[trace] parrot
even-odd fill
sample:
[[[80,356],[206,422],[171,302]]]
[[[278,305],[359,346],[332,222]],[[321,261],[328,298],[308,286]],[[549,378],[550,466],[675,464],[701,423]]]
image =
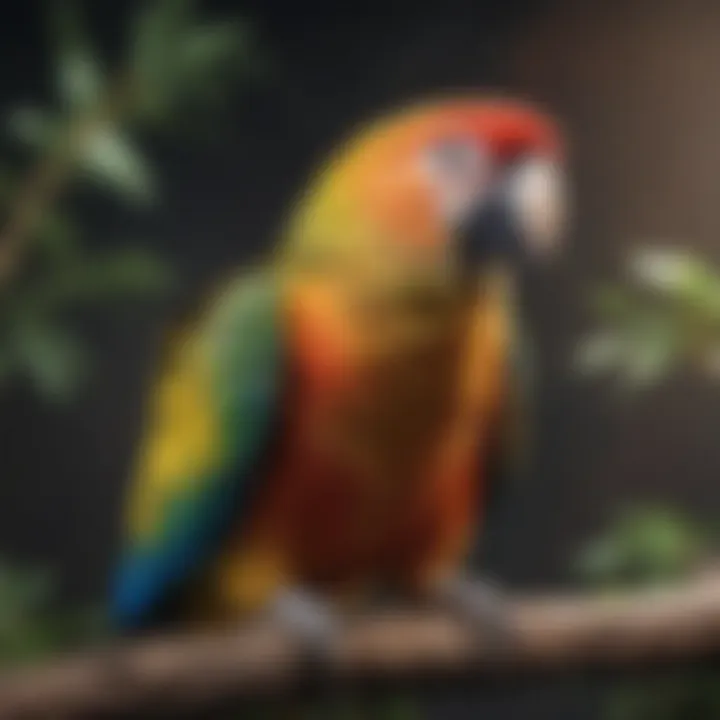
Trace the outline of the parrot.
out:
[[[502,593],[471,565],[475,552],[485,544],[526,446],[525,415],[528,399],[518,292],[525,269],[555,257],[567,224],[566,148],[563,133],[551,114],[528,102],[511,98],[470,94],[426,100],[385,113],[353,131],[315,171],[284,219],[272,250],[254,264],[233,272],[174,335],[152,391],[128,497],[110,599],[114,623],[125,632],[143,631],[171,623],[202,627],[240,622],[267,611],[303,638],[320,644],[336,633],[345,610],[385,592],[413,599],[437,601],[479,624],[494,613]]]

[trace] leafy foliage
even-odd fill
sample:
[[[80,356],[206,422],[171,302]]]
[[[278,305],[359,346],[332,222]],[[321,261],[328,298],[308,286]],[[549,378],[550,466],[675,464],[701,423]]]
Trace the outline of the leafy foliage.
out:
[[[190,0],[160,0],[147,6],[138,16],[134,25],[133,42],[128,63],[136,102],[136,117],[152,124],[170,120],[171,114],[201,99],[207,101],[222,94],[224,87],[235,79],[238,70],[246,73],[250,69],[249,50],[251,46],[249,29],[246,24],[233,20],[216,21],[212,23],[198,23],[195,19],[195,3]]]
[[[578,345],[575,368],[588,375],[610,377],[624,393],[650,388],[681,370],[689,370],[715,381],[720,373],[720,273],[707,261],[687,251],[669,248],[642,248],[629,256],[623,281],[602,286],[592,297],[592,309],[598,326]],[[630,508],[621,513],[606,533],[589,544],[578,556],[577,571],[591,587],[610,592],[630,586],[663,584],[682,580],[717,549],[718,536],[714,529],[702,526],[676,510],[649,506]],[[607,699],[607,720],[683,720],[689,717],[720,717],[720,695],[717,691],[717,670],[693,667],[684,671],[675,671],[647,682],[629,681],[616,684]]]
[[[692,368],[716,379],[720,370],[720,273],[707,262],[686,251],[663,248],[646,248],[634,252],[628,260],[624,282],[602,286],[592,297],[592,307],[598,326],[580,345],[576,357],[576,368],[585,374],[612,376],[626,391],[650,387],[680,368]]]
[[[34,569],[22,569],[7,563],[0,563],[0,667],[34,661],[60,651],[97,642],[107,635],[107,627],[101,612],[90,607],[77,611],[59,610],[53,590],[52,577],[45,571]]]
[[[78,308],[114,308],[131,298],[146,299],[171,288],[173,277],[169,267],[144,246],[119,243],[101,253],[92,249],[70,209],[72,198],[67,191],[82,182],[134,205],[150,206],[159,199],[159,175],[141,149],[142,130],[161,132],[174,122],[173,113],[183,108],[204,107],[236,78],[236,72],[248,70],[248,34],[245,25],[236,21],[198,22],[190,0],[150,0],[142,4],[124,66],[108,68],[102,60],[75,0],[54,0],[47,15],[54,54],[55,107],[21,106],[10,111],[4,129],[23,151],[28,167],[19,172],[0,166],[0,251],[4,242],[22,252],[22,270],[0,289],[0,391],[17,376],[26,376],[46,401],[65,401],[73,397],[91,360],[88,346],[74,330],[69,318]],[[103,614],[90,608],[76,611],[58,609],[51,578],[46,572],[24,569],[0,562],[0,666],[31,661],[61,650],[96,641],[106,634]],[[49,174],[59,184],[49,193],[44,180]]]
[[[696,568],[710,553],[717,541],[715,533],[675,510],[664,507],[636,507],[627,509],[618,516],[605,533],[591,542],[578,554],[577,573],[592,587],[602,592],[612,592],[622,588],[662,584],[680,581]],[[717,670],[692,668],[684,671],[673,671],[664,677],[643,681],[621,681],[609,692],[605,716],[610,720],[683,720],[690,717],[715,718],[720,712],[720,695],[717,690]]]
[[[104,72],[88,35],[78,3],[74,0],[67,2],[55,2],[50,6],[48,15],[50,34],[55,51],[55,82],[59,98],[68,111],[88,109],[99,103],[105,90],[106,80]]]
[[[44,397],[51,400],[71,399],[89,364],[89,353],[66,320],[70,311],[90,306],[115,307],[128,298],[145,298],[170,289],[172,277],[168,267],[143,247],[121,248],[100,256],[89,251],[80,230],[67,209],[73,198],[67,191],[82,183],[110,194],[133,207],[151,207],[161,196],[159,174],[141,148],[146,132],[158,133],[174,127],[179,112],[208,107],[251,70],[248,25],[236,20],[203,21],[197,17],[196,4],[190,0],[150,0],[142,4],[134,20],[124,61],[115,68],[104,62],[76,0],[57,0],[49,5],[48,25],[53,54],[54,107],[22,106],[10,111],[5,127],[11,139],[17,140],[27,156],[29,172],[0,171],[0,217],[9,221],[0,228],[0,251],[4,242],[23,254],[22,272],[0,293],[0,387],[19,375],[27,376]],[[50,191],[42,180],[50,175],[59,186]]]
[[[608,532],[590,543],[578,554],[576,570],[585,581],[598,588],[614,589],[640,585],[659,584],[676,581],[696,568],[703,561],[713,542],[712,534],[675,510],[666,507],[643,506],[626,508],[618,515]]]
[[[149,164],[130,139],[109,123],[96,127],[86,135],[79,161],[83,174],[105,187],[116,192],[125,199],[135,203],[151,203],[156,197],[156,181]]]

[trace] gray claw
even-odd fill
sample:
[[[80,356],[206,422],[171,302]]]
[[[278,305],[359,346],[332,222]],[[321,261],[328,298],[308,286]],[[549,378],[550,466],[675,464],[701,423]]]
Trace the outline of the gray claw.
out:
[[[271,610],[273,618],[301,643],[313,659],[326,660],[333,654],[341,627],[340,619],[332,607],[323,599],[310,593],[295,589],[286,591],[279,595],[273,603]]]
[[[496,646],[498,650],[508,647],[513,639],[513,632],[508,613],[508,602],[499,586],[485,579],[471,579],[460,577],[446,581],[438,590],[438,597],[443,606],[473,625],[473,630],[482,636],[483,640]]]

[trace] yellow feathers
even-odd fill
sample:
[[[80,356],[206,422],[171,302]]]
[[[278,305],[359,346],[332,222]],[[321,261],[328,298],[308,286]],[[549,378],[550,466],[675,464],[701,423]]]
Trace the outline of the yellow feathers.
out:
[[[212,395],[206,361],[195,338],[187,335],[178,341],[173,364],[168,370],[157,388],[154,400],[151,404],[150,427],[147,432],[147,442],[140,455],[135,492],[130,508],[130,533],[141,538],[157,528],[156,522],[166,498],[184,484],[203,477],[203,471],[213,464],[220,433],[211,402]]]

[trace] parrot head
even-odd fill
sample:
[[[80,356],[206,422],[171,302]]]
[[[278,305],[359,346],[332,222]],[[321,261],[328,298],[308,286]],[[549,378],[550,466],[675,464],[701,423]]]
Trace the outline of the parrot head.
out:
[[[382,119],[361,130],[328,161],[304,197],[293,219],[290,247],[326,267],[346,268],[336,273],[347,289],[351,276],[362,274],[362,289],[385,283],[385,287],[433,287],[449,293],[471,285],[491,267],[508,266],[515,268],[533,260],[549,257],[560,244],[566,219],[566,198],[563,143],[560,131],[548,115],[525,104],[505,99],[462,98],[437,101],[406,109]]]
[[[549,119],[538,112],[517,104],[487,103],[447,104],[427,113],[427,129],[419,133],[417,149],[408,154],[417,158],[418,188],[428,206],[428,221],[434,228],[436,241],[456,262],[461,269],[472,271],[489,262],[522,263],[528,259],[546,258],[557,248],[562,236],[566,212],[566,201],[559,134]]]

